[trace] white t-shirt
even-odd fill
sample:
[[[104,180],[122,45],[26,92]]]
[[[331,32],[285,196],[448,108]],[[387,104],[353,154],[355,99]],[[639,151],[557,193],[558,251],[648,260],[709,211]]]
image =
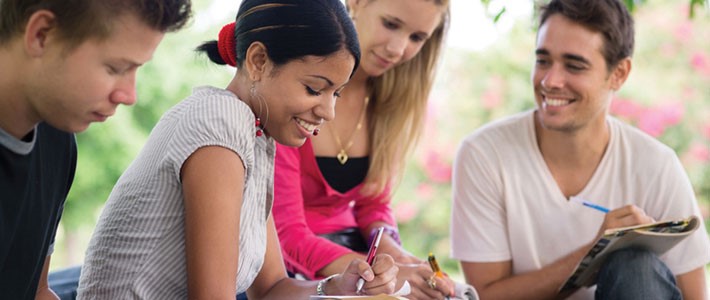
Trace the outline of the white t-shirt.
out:
[[[470,135],[461,144],[455,160],[453,179],[453,205],[451,223],[452,257],[465,262],[498,262],[512,260],[513,275],[540,269],[565,256],[594,239],[604,219],[604,213],[569,201],[565,198],[545,163],[537,145],[534,124],[534,111],[528,111],[489,124]],[[611,209],[634,203],[656,220],[674,219],[700,214],[692,188],[685,172],[673,150],[638,130],[609,116],[610,140],[605,153],[597,169],[585,187],[577,196]],[[710,261],[710,243],[705,229],[703,225],[694,234],[661,257],[674,274],[682,274],[704,265]],[[578,299],[593,299],[594,288],[581,290],[572,296]]]

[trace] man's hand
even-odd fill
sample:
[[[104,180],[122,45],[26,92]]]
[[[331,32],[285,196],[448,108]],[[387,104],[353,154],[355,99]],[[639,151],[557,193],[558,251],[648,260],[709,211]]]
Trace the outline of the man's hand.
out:
[[[624,227],[645,224],[655,222],[655,220],[649,216],[640,208],[634,205],[627,205],[611,211],[607,213],[598,233],[597,238],[601,237],[607,229],[611,229]]]

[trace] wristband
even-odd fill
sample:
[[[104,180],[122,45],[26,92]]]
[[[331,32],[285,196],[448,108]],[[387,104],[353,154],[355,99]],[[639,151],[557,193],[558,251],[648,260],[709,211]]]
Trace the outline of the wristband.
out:
[[[321,295],[326,295],[325,290],[325,284],[327,283],[336,276],[339,274],[333,274],[319,281],[317,285],[316,290],[317,295],[323,296]]]
[[[395,242],[399,245],[401,246],[402,244],[397,229],[391,226],[381,226],[384,228],[383,233],[390,235]],[[368,241],[368,245],[371,244],[379,228],[379,227],[372,230],[371,230]]]

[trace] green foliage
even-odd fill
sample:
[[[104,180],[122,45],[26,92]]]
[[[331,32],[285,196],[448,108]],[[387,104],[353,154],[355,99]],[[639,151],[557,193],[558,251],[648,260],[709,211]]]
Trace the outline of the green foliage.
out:
[[[689,16],[691,19],[695,17],[697,9],[704,7],[706,12],[710,12],[710,0],[689,0],[689,4],[688,8],[689,12]],[[631,13],[634,13],[638,7],[646,3],[648,0],[622,0],[622,1]],[[496,13],[488,13],[489,17],[493,20],[494,23],[498,21],[505,12],[506,10],[506,6],[502,6]],[[486,8],[486,11],[488,11],[493,1],[494,0],[480,0],[481,4]],[[534,1],[536,8],[543,4],[551,2],[549,0],[530,0]]]
[[[636,9],[637,5],[642,4],[647,1],[643,0],[624,0],[623,2],[627,7],[630,12],[634,12]]]
[[[710,11],[710,0],[691,0],[690,4],[689,13],[690,18],[696,17],[695,16],[695,14],[697,7],[705,7],[706,11]]]

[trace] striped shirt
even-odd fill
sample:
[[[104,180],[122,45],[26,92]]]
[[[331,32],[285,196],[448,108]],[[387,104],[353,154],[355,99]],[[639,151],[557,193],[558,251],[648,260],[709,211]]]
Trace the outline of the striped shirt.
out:
[[[239,293],[246,291],[262,267],[266,245],[266,224],[273,198],[273,168],[275,147],[273,139],[255,136],[255,118],[249,107],[229,91],[211,87],[196,88],[191,96],[175,106],[165,114],[154,128],[141,152],[117,182],[102,213],[88,248],[78,291],[78,299],[183,299],[187,297],[187,284],[184,221],[185,208],[180,177],[181,167],[188,157],[198,149],[205,146],[220,146],[231,150],[239,155],[245,166],[245,185],[240,220],[239,255],[238,273],[235,284]]]

